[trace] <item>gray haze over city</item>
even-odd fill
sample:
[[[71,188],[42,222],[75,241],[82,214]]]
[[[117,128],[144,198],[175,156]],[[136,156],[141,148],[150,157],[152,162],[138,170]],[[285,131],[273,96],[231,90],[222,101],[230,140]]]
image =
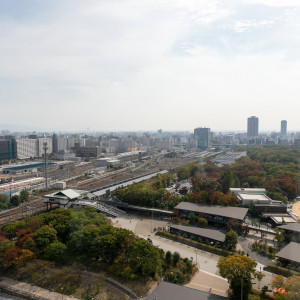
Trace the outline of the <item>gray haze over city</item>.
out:
[[[247,131],[247,118],[252,115],[259,117],[259,130],[264,131],[280,130],[280,120],[288,120],[288,130],[299,130],[300,60],[300,2],[289,0],[241,0],[237,1],[193,0],[175,0],[149,1],[127,0],[80,1],[34,0],[1,0],[0,5],[0,129],[23,131],[37,130],[70,131],[105,131],[156,130],[160,128],[167,130],[192,130],[197,127],[208,127],[216,131],[228,130]]]

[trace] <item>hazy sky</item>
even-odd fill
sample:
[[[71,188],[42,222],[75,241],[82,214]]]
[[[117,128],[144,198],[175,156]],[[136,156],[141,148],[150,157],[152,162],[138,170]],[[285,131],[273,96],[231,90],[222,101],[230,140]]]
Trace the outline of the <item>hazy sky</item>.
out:
[[[279,130],[282,118],[288,120],[288,130],[300,130],[300,0],[294,0],[95,0],[0,0],[0,124],[10,125],[15,124],[58,130],[86,130],[87,126],[92,130],[155,130],[161,128],[165,130],[188,130],[206,125],[213,130],[246,130],[247,117],[254,115],[259,117],[261,130]]]

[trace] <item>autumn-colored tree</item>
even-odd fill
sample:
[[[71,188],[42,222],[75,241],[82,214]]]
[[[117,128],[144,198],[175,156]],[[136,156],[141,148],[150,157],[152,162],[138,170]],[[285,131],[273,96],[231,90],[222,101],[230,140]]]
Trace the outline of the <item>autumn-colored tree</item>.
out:
[[[287,279],[285,283],[285,289],[288,294],[288,299],[291,300],[299,300],[300,298],[300,276],[292,276],[288,278]]]
[[[42,227],[43,223],[42,219],[41,219],[37,217],[33,217],[29,219],[27,223],[27,228],[32,230],[32,232],[36,232],[35,231]]]
[[[15,260],[15,265],[18,267],[25,265],[25,263],[31,260],[35,257],[35,255],[32,251],[25,249],[21,249],[19,252],[18,256]]]
[[[245,225],[242,225],[240,228],[240,232],[241,232],[243,236],[245,236],[249,233],[250,229],[249,226]]]
[[[4,254],[2,258],[1,262],[5,268],[9,268],[10,267],[16,263],[17,259],[19,256],[21,249],[16,247],[13,248],[9,249],[4,253]]]
[[[236,255],[225,257],[221,257],[219,260],[217,265],[219,269],[221,277],[227,278],[230,285],[231,293],[231,299],[236,300],[240,300],[241,294],[241,289],[243,293],[243,299],[248,300],[248,295],[252,287],[252,283],[251,280],[253,276],[256,277],[257,273],[255,267],[257,263],[253,260],[246,256]]]
[[[284,286],[284,277],[282,275],[279,275],[275,276],[271,283],[272,288],[283,288]]]
[[[11,249],[15,247],[15,243],[14,242],[7,239],[2,239],[0,242],[0,258],[1,260],[4,254],[5,254],[8,249]]]
[[[20,229],[22,230],[18,230],[17,235],[17,240],[16,245],[21,248],[22,248],[25,241],[29,238],[33,236],[32,230],[30,229]]]

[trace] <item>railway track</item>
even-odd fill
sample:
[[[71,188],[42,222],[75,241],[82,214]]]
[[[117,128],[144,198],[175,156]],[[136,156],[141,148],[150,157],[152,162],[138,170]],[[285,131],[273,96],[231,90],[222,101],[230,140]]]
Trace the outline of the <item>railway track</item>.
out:
[[[112,172],[106,174],[100,178],[94,179],[90,179],[83,181],[79,182],[75,185],[71,186],[77,189],[92,190],[127,180],[147,174],[157,172],[163,169],[169,170],[170,169],[176,168],[185,164],[186,164],[196,160],[192,158],[180,158],[175,161],[172,159],[161,157],[158,164],[156,160],[148,163],[149,165],[133,173],[130,173],[130,168],[122,169],[116,172]]]
[[[155,161],[151,161],[148,166],[139,170],[134,173],[130,173],[130,168],[121,169],[115,172],[108,173],[98,179],[88,179],[84,181],[76,183],[76,185],[68,186],[73,188],[87,190],[91,190],[99,188],[123,181],[132,179],[132,178],[159,171],[163,169],[167,169],[165,170],[176,168],[185,164],[195,161],[195,158],[179,158],[175,160],[163,157],[161,157],[159,162]],[[20,220],[27,217],[35,215],[42,212],[46,212],[46,206],[44,202],[42,196],[36,199],[12,209],[0,212],[0,226],[8,222],[12,222]],[[81,174],[91,169],[93,164],[88,164],[84,166],[77,167],[72,173]],[[68,171],[60,173],[60,175],[65,175]]]
[[[9,222],[13,222],[31,216],[35,215],[42,212],[46,211],[46,206],[44,202],[42,197],[39,198],[31,201],[27,203],[24,203],[19,206],[18,207],[7,210],[0,212],[0,225],[2,225]]]

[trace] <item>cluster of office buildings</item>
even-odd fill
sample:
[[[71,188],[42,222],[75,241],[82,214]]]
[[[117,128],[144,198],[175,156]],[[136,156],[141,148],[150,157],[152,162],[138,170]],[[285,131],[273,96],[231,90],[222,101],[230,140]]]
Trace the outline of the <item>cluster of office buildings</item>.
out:
[[[253,137],[257,137],[259,134],[259,121],[258,117],[254,116],[252,116],[248,118],[247,123],[247,134],[249,138]],[[287,135],[287,122],[286,120],[282,120],[281,123],[280,132],[280,136],[282,137],[286,137]]]
[[[163,150],[169,152],[192,149],[205,150],[211,147],[237,145],[256,144],[300,144],[300,132],[287,134],[287,121],[282,119],[280,132],[273,132],[269,134],[263,133],[259,133],[259,119],[253,115],[247,119],[247,133],[224,132],[212,132],[210,128],[195,128],[193,134],[186,132],[163,132],[161,129],[156,132],[115,133],[90,135],[82,134],[51,134],[30,134],[26,136],[19,135],[17,136],[9,135],[8,131],[2,131],[2,137],[0,134],[0,161],[5,160],[24,159],[38,157],[42,157],[44,144],[47,143],[48,148],[47,153],[53,153],[54,158],[61,160],[71,160],[76,161],[80,157],[97,157],[103,154],[112,156],[119,153],[135,151],[140,151],[151,152],[154,148],[159,151]]]
[[[182,147],[195,148],[193,137],[185,134],[163,134],[161,130],[157,133],[152,134],[146,133],[142,134],[138,133],[128,135],[122,134],[110,134],[97,136],[77,135],[60,135],[56,134],[50,135],[42,134],[44,135],[33,134],[25,136],[21,136],[17,137],[12,135],[6,135],[0,136],[0,161],[6,160],[9,161],[17,159],[25,159],[39,157],[43,157],[45,142],[47,145],[47,154],[53,154],[53,158],[60,160],[66,160],[75,161],[79,158],[106,156],[114,156],[121,153],[140,151],[146,152],[150,152],[154,150],[171,152]]]

